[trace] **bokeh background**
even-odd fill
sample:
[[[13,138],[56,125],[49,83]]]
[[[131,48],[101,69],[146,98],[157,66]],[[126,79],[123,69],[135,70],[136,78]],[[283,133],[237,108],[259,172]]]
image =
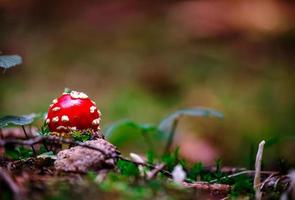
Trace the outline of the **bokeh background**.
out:
[[[60,95],[65,87],[86,92],[96,102],[103,114],[102,128],[105,128],[112,123],[123,119],[130,119],[140,123],[158,124],[165,116],[178,109],[197,106],[214,108],[224,113],[224,120],[183,118],[177,131],[175,145],[180,146],[182,156],[191,161],[201,160],[207,164],[212,164],[216,158],[221,158],[226,165],[235,165],[248,166],[260,140],[267,139],[267,146],[264,157],[265,165],[270,169],[286,163],[294,166],[295,104],[294,92],[295,80],[294,66],[295,62],[295,3],[289,0],[233,1],[218,0],[192,1],[138,1],[134,0],[114,1],[78,1],[54,0],[50,1],[28,0],[0,0],[0,49],[3,54],[20,54],[24,59],[24,64],[8,70],[0,75],[0,115],[37,113],[46,111],[52,99]],[[141,139],[132,139],[133,146],[121,144],[119,148],[139,153],[144,151]]]

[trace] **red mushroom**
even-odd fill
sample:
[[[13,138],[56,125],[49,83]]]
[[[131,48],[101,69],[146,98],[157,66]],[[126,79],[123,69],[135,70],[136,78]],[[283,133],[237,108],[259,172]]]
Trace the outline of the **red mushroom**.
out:
[[[46,118],[46,122],[51,132],[63,133],[67,133],[73,130],[91,130],[95,131],[100,130],[100,121],[101,113],[97,108],[95,103],[83,92],[72,91],[69,93],[64,93],[60,98],[54,99],[50,107]]]

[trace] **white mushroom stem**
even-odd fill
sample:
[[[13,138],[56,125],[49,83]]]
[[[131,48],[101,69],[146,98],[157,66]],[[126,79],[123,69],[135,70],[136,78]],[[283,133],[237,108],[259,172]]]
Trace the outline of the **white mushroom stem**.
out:
[[[256,200],[261,200],[262,194],[260,189],[261,181],[261,165],[263,153],[265,142],[264,140],[259,143],[259,145],[258,150],[256,155],[255,170],[255,174],[253,186],[254,187]]]

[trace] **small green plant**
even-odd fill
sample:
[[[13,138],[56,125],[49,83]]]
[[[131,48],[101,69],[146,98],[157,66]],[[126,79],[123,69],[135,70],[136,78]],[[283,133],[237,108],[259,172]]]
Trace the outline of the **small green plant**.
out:
[[[6,149],[5,153],[5,157],[6,156],[14,160],[17,160],[26,159],[32,156],[33,154],[32,150],[28,148],[22,147],[24,146],[21,146],[17,147],[13,149]]]
[[[43,136],[49,136],[50,135],[50,131],[48,126],[44,121],[40,129],[39,134]]]
[[[135,177],[139,176],[139,170],[137,166],[133,163],[122,160],[119,160],[117,164],[118,168],[121,173],[122,174],[126,176],[131,176]]]
[[[201,179],[201,177],[204,173],[204,167],[202,163],[200,162],[198,162],[194,164],[191,168],[188,173],[188,178],[192,180],[197,180],[199,176]]]
[[[162,160],[166,165],[167,169],[170,171],[172,171],[174,168],[179,162],[179,148],[177,147],[172,153],[163,155]]]
[[[78,131],[72,131],[71,134],[74,141],[80,142],[84,142],[91,139],[91,135],[93,135],[89,132],[85,131],[80,131],[76,130]]]
[[[231,192],[231,196],[233,197],[237,197],[241,195],[246,194],[251,196],[254,197],[254,194],[255,192],[253,188],[253,184],[251,179],[249,177],[245,176],[238,176],[231,180],[231,181],[233,185]]]

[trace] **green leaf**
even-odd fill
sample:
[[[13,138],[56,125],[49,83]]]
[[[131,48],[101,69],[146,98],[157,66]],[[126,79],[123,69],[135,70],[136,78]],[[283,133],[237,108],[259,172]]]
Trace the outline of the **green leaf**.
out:
[[[157,129],[157,127],[155,126],[150,125],[146,124],[139,124],[131,120],[122,120],[111,125],[104,131],[104,135],[105,135],[107,139],[118,146],[126,144],[131,141],[137,140],[140,136],[141,137],[145,136],[151,138],[157,138],[157,140],[161,139],[163,138]],[[155,141],[152,141],[147,140],[144,142],[153,142]]]
[[[107,128],[104,132],[104,133],[106,137],[110,137],[115,133],[121,130],[122,129],[133,129],[137,131],[141,131],[146,132],[153,131],[157,130],[157,127],[151,125],[145,124],[139,124],[131,120],[124,120],[114,123]]]
[[[150,164],[154,164],[155,153],[153,151],[149,150],[149,152],[148,150],[146,155],[147,159],[147,163]]]
[[[0,67],[5,68],[3,69],[7,69],[20,64],[22,63],[22,58],[18,55],[2,55],[4,56],[0,56]]]
[[[41,127],[39,133],[40,135],[45,136],[49,136],[50,135],[50,131],[48,126],[46,122],[44,120],[44,122]]]
[[[119,160],[117,164],[118,167],[121,173],[126,176],[139,176],[139,170],[137,166],[133,163],[127,161],[121,160]]]
[[[31,157],[33,154],[32,150],[24,147],[23,146],[19,146],[12,150],[6,150],[5,153],[6,156],[11,158],[15,160],[24,159]]]
[[[134,122],[130,120],[124,120],[114,123],[107,128],[104,132],[105,135],[108,139],[110,137],[117,132],[122,130],[123,129],[127,129],[131,128],[134,129],[138,129],[138,125]]]
[[[14,125],[20,125],[18,126],[28,125],[32,123],[33,122],[36,115],[34,114],[29,114],[31,115],[15,116],[5,116],[1,118],[0,119],[0,128],[3,128],[11,124]]]
[[[203,117],[208,117],[223,118],[223,114],[220,112],[216,111],[212,109],[206,108],[188,108],[190,109],[185,109],[179,110],[173,113],[167,117],[163,120],[161,122],[158,127],[160,131],[164,132],[165,133],[171,133],[173,130],[175,126],[175,123],[183,116]]]

